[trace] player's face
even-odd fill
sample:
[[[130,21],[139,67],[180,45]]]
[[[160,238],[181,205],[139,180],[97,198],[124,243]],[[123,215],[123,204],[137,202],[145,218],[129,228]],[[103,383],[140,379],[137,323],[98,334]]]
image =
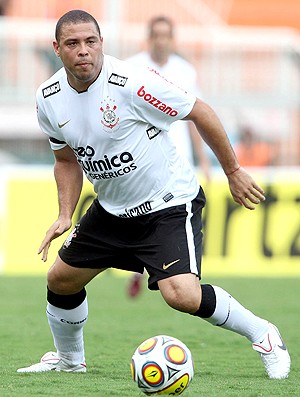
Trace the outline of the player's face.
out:
[[[78,91],[85,91],[91,83],[97,78],[101,70],[103,62],[103,55],[102,51],[103,47],[103,39],[100,37],[95,25],[92,23],[64,24],[61,29],[61,34],[59,42],[54,41],[53,45],[55,53],[60,57],[65,67],[70,85]]]
[[[174,44],[170,26],[166,23],[162,21],[157,23],[153,26],[153,30],[150,39],[149,37],[149,42],[150,50],[153,55],[155,59],[162,59],[168,57],[173,50],[173,46]]]

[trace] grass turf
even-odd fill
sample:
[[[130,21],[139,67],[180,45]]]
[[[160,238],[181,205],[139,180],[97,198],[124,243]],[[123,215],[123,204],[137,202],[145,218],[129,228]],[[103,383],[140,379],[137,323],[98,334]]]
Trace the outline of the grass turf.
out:
[[[219,397],[300,396],[299,372],[300,368],[300,354],[298,344],[299,316],[300,305],[299,294],[299,279],[225,278],[204,279],[203,282],[209,282],[223,287],[255,313],[273,322],[279,327],[291,354],[292,368],[289,378],[283,381],[269,380],[266,376],[258,355],[245,338],[227,331],[218,329],[199,319],[171,310],[163,301],[158,292],[150,292],[145,287],[141,296],[133,300],[126,296],[127,278],[116,277],[108,273],[93,280],[87,288],[89,299],[89,320],[85,328],[85,345],[88,370],[86,374],[49,373],[33,374],[18,374],[15,369],[38,361],[45,352],[53,349],[52,339],[45,315],[45,281],[43,277],[0,277],[1,302],[0,345],[1,366],[0,371],[0,396],[5,397],[50,396],[119,396],[126,397],[143,396],[131,378],[129,363],[134,350],[144,339],[157,334],[165,334],[175,336],[187,344],[192,352],[195,364],[195,376],[189,388],[182,394],[186,397],[199,396]]]

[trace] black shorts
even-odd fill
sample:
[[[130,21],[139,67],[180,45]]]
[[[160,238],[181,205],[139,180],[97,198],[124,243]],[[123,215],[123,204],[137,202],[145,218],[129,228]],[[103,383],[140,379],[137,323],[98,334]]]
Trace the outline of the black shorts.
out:
[[[109,267],[142,273],[146,269],[149,275],[148,285],[150,289],[158,289],[157,281],[177,274],[194,273],[200,278],[202,250],[202,230],[201,213],[205,203],[205,196],[201,187],[198,194],[194,201],[181,205],[172,207],[148,214],[131,218],[120,218],[105,211],[96,199],[69,235],[59,251],[60,258],[69,265],[74,267],[100,269]]]

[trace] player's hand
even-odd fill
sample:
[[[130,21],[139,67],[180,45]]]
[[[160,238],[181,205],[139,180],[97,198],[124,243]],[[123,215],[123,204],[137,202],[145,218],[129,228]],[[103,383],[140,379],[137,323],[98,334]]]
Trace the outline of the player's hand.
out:
[[[52,241],[61,235],[70,228],[72,224],[71,220],[64,220],[58,219],[48,230],[45,237],[42,242],[38,252],[39,255],[42,251],[42,259],[45,263],[47,261],[48,253],[50,246]]]
[[[262,188],[258,185],[256,183],[252,178],[243,168],[239,168],[237,171],[227,176],[231,193],[234,201],[248,209],[254,210],[256,205],[265,200],[264,192]]]

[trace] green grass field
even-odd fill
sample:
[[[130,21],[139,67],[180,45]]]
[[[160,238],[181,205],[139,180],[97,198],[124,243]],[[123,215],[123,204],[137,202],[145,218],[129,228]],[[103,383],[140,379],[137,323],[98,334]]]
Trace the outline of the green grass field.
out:
[[[241,336],[214,327],[202,320],[170,310],[162,300],[158,292],[151,292],[146,289],[138,299],[132,300],[126,297],[127,278],[116,277],[109,273],[95,279],[87,288],[89,299],[89,320],[85,328],[85,345],[88,370],[86,374],[49,373],[39,374],[18,374],[15,369],[38,361],[45,352],[53,349],[52,339],[45,315],[45,281],[43,277],[0,277],[1,304],[0,338],[1,342],[0,397],[51,396],[119,396],[126,397],[143,396],[131,378],[130,365],[131,357],[135,349],[144,339],[160,333],[175,336],[187,344],[192,352],[195,364],[195,376],[189,388],[182,394],[186,397],[199,396],[219,397],[300,396],[300,375],[299,320],[300,305],[299,292],[300,279],[226,278],[206,279],[202,282],[210,282],[223,287],[255,313],[272,321],[279,327],[291,354],[292,368],[289,378],[283,381],[269,380],[266,376],[258,354],[252,350],[249,342]]]

